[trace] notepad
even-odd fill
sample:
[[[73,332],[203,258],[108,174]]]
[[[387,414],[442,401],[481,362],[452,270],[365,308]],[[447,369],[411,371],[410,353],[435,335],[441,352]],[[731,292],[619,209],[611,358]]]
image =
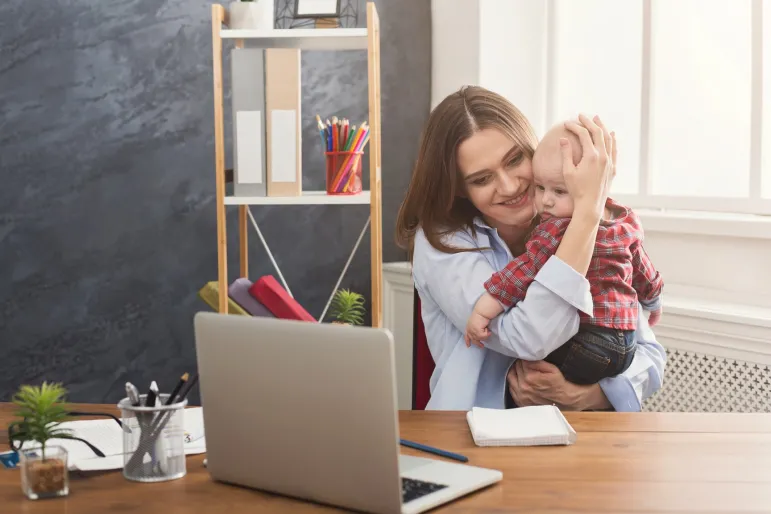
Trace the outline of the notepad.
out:
[[[549,445],[568,445],[576,442],[576,433],[557,407],[550,406],[533,406],[509,409],[492,409],[475,407],[467,413],[467,421],[476,446],[526,446]]]
[[[106,457],[98,457],[81,441],[57,438],[50,440],[47,444],[62,446],[68,451],[68,469],[86,471],[123,469],[123,432],[119,425],[112,419],[69,421],[61,423],[60,427],[72,430],[72,435],[86,440],[98,448],[104,453]],[[185,440],[184,447],[186,455],[205,453],[206,449],[202,407],[193,407],[185,409],[184,420]]]

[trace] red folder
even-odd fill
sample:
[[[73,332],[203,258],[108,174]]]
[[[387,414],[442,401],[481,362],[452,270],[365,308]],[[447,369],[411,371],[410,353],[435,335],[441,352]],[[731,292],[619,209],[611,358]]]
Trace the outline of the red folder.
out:
[[[273,276],[268,275],[260,278],[249,288],[249,294],[260,302],[272,313],[279,319],[284,319],[317,322],[298,302],[291,297],[288,293],[276,280]]]

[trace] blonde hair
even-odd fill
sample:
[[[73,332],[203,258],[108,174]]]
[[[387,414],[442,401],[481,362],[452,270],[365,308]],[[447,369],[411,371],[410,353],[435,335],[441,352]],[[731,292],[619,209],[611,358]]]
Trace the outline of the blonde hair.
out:
[[[464,228],[474,232],[473,219],[481,214],[462,193],[465,189],[457,162],[458,147],[476,132],[490,128],[496,129],[509,137],[528,159],[532,159],[537,142],[534,130],[524,115],[504,97],[479,86],[464,86],[458,91],[445,98],[431,113],[422,134],[418,156],[405,198],[400,207],[396,223],[396,243],[407,251],[411,261],[416,230],[421,227],[430,245],[444,253],[456,253],[463,250],[444,245],[442,236]]]

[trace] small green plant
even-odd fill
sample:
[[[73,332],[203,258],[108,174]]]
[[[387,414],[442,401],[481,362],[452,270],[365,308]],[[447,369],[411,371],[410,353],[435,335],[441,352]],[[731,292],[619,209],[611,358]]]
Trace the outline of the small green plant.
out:
[[[67,419],[68,411],[64,398],[67,390],[59,383],[53,383],[43,382],[41,386],[22,385],[17,393],[13,396],[12,402],[18,407],[16,414],[23,420],[14,422],[16,429],[12,434],[13,439],[21,441],[37,441],[41,446],[41,458],[45,461],[45,450],[47,441],[56,438],[71,439],[72,435],[70,430],[61,428],[57,425]]]
[[[341,289],[336,292],[331,305],[330,314],[337,322],[354,325],[362,325],[365,312],[364,303],[364,299],[361,294],[344,289]]]

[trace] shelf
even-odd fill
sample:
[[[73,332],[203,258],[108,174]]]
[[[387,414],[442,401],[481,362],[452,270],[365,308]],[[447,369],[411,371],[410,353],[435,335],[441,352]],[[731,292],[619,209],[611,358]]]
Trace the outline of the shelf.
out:
[[[257,197],[237,196],[225,196],[224,201],[225,205],[369,205],[371,196],[368,190],[356,195],[327,195],[325,191],[304,191],[301,196],[285,196],[281,197],[261,196]]]
[[[298,48],[304,50],[366,50],[368,47],[367,28],[331,28],[329,29],[275,29],[271,30],[259,29],[224,29],[220,31],[220,37],[224,39],[243,39],[246,47],[259,48]]]

